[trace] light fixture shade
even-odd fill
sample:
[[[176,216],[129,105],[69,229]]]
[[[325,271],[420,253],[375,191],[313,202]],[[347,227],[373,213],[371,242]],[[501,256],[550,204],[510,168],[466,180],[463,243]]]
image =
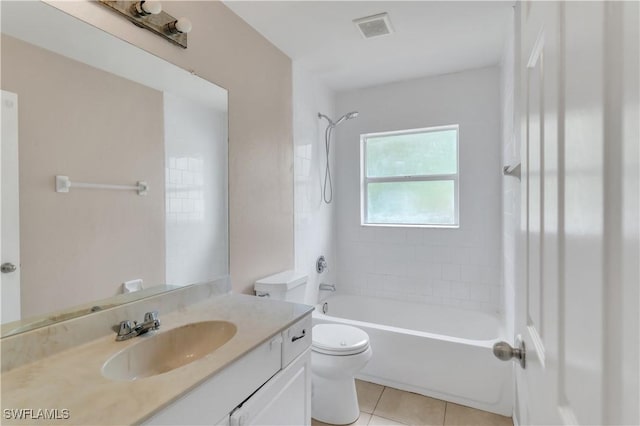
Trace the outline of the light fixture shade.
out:
[[[162,10],[162,5],[160,1],[156,0],[146,0],[140,2],[141,4],[141,9],[148,14],[152,14],[155,15],[159,14]]]
[[[192,24],[191,22],[188,18],[182,17],[176,21],[175,26],[176,30],[181,33],[189,33],[192,29]]]
[[[190,20],[186,18],[182,17],[174,21],[167,24],[165,28],[168,33],[173,34],[184,34],[189,33],[192,29],[192,24]]]

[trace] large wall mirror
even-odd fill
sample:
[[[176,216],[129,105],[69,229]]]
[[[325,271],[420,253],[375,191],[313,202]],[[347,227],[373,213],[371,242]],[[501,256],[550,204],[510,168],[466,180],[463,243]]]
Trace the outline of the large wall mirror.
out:
[[[2,126],[1,177],[1,243],[2,337],[191,284],[206,283],[228,274],[227,91],[155,56],[41,2],[2,1],[1,54]],[[56,176],[67,176],[72,185],[67,192],[57,192]],[[149,186],[145,194],[140,194],[135,188],[140,180]],[[84,182],[106,187],[81,187]]]

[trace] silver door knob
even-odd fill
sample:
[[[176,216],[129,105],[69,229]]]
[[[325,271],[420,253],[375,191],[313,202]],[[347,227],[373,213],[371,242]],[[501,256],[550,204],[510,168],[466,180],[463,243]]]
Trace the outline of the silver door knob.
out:
[[[1,264],[0,267],[0,271],[3,273],[10,273],[15,272],[17,268],[16,265],[13,264],[9,262]]]
[[[524,341],[519,338],[515,340],[518,346],[519,347],[514,348],[506,342],[502,341],[494,344],[493,349],[493,354],[499,359],[503,361],[508,361],[512,359],[518,360],[523,370],[526,366],[526,349]]]

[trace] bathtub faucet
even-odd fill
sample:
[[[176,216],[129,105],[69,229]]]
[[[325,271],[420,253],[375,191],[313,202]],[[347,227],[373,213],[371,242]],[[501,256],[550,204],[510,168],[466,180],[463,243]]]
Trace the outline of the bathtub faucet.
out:
[[[319,286],[319,290],[322,290],[334,292],[336,291],[336,287],[334,284],[330,284],[322,283]]]

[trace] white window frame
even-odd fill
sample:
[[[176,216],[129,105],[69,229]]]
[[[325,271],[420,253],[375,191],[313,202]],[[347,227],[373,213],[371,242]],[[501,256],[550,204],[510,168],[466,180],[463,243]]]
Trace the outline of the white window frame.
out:
[[[408,227],[431,228],[460,228],[459,211],[459,176],[460,172],[459,159],[459,144],[460,132],[458,123],[453,125],[437,126],[424,128],[373,133],[369,133],[360,135],[360,156],[361,162],[360,166],[361,184],[361,226],[372,227]],[[456,174],[422,175],[403,176],[393,177],[366,177],[367,139],[372,138],[385,136],[435,132],[447,130],[456,130]],[[413,224],[391,223],[371,223],[367,222],[368,216],[368,183],[402,182],[425,181],[445,181],[454,181],[454,224]]]

